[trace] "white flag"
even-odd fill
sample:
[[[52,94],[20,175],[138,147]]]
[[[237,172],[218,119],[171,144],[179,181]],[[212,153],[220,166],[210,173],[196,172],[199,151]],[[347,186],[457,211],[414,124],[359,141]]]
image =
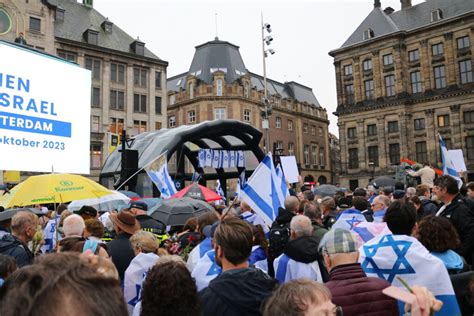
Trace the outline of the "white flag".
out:
[[[162,154],[146,167],[144,169],[153,182],[157,187],[161,193],[161,198],[168,198],[177,192],[173,181],[168,173],[166,153]]]

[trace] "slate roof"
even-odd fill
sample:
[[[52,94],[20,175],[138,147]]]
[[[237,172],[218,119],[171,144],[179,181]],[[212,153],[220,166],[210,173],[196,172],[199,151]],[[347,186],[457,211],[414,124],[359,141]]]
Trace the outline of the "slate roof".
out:
[[[213,79],[212,71],[219,70],[224,71],[226,83],[231,84],[244,75],[249,75],[252,87],[254,87],[259,91],[264,90],[263,76],[250,72],[245,65],[239,51],[239,47],[226,41],[222,41],[217,39],[195,47],[197,48],[191,64],[189,71],[174,76],[167,79],[167,85],[168,91],[178,91],[181,89],[186,89],[185,84],[187,75],[193,75],[210,85]],[[283,83],[267,78],[267,88],[270,95],[279,95],[283,98],[289,98],[293,99],[320,107],[319,103],[311,88],[292,81]]]
[[[424,2],[402,10],[396,11],[390,14],[385,13],[380,7],[375,7],[353,33],[344,43],[341,47],[342,48],[358,44],[364,41],[363,36],[364,31],[370,29],[374,31],[374,39],[382,36],[401,31],[406,32],[412,31],[422,27],[437,23],[441,23],[445,20],[470,12],[474,12],[474,0],[428,0]],[[431,22],[431,12],[441,8],[443,19],[435,22]]]
[[[84,5],[74,0],[48,0],[48,4],[59,7],[65,10],[63,21],[55,21],[55,36],[61,38],[78,42],[84,42],[83,33],[88,29],[92,29],[99,32],[98,42],[100,47],[106,48],[126,53],[132,53],[130,44],[136,40],[121,29],[114,23],[112,27],[112,33],[106,33],[102,27],[102,23],[108,19],[93,8]],[[145,47],[145,52],[143,56],[154,59],[161,59]],[[138,58],[142,56],[137,55]]]

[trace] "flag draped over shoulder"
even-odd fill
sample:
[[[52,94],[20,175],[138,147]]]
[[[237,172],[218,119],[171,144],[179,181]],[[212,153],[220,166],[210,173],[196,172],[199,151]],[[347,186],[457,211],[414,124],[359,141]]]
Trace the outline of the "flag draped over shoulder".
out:
[[[274,265],[275,277],[279,282],[280,284],[285,283],[289,281],[297,279],[306,278],[319,282],[323,282],[318,262],[317,260],[313,262],[309,263],[304,263],[296,261],[292,259],[285,254],[283,254],[276,258],[273,264]]]
[[[439,142],[441,150],[442,161],[443,165],[443,173],[444,175],[448,175],[452,177],[458,181],[458,183],[459,189],[462,185],[462,181],[458,175],[458,173],[454,166],[454,164],[452,161],[445,143],[441,136],[441,135],[438,134],[439,138]]]
[[[161,198],[170,198],[173,194],[177,193],[174,183],[170,176],[168,171],[167,164],[166,154],[164,153],[158,157],[151,163],[144,168],[150,178],[157,187],[161,193]]]
[[[248,203],[251,207],[264,221],[269,227],[277,216],[279,207],[283,207],[284,203],[284,197],[280,187],[278,186],[279,182],[274,167],[271,154],[269,153],[257,167],[243,189],[241,191],[241,199]]]
[[[353,209],[349,209],[342,212],[337,219],[337,220],[332,227],[335,228],[339,228],[347,230],[350,230],[358,224],[367,221],[365,217],[360,211]]]
[[[191,275],[195,280],[198,292],[199,291],[207,287],[211,281],[217,277],[222,271],[221,267],[216,263],[215,256],[215,250],[211,250],[207,252],[206,251],[205,255],[198,260],[196,265],[193,270]]]
[[[443,302],[443,308],[435,315],[460,315],[460,311],[452,285],[447,270],[442,261],[430,254],[426,248],[415,238],[409,236],[401,235],[386,234],[377,237],[364,244],[359,250],[360,255],[359,260],[362,267],[368,276],[381,278],[386,280],[394,286],[406,290],[402,283],[395,277],[400,276],[411,286],[415,285],[427,287],[437,298]],[[404,311],[403,306],[400,306],[401,313]]]
[[[212,246],[211,239],[210,237],[206,237],[203,241],[196,246],[189,254],[187,262],[187,266],[188,270],[192,272],[200,258],[204,256],[206,252],[212,250]]]
[[[363,244],[380,235],[392,234],[388,228],[386,222],[361,222],[354,226],[351,231],[354,233],[357,239],[356,242],[358,247],[362,246]]]

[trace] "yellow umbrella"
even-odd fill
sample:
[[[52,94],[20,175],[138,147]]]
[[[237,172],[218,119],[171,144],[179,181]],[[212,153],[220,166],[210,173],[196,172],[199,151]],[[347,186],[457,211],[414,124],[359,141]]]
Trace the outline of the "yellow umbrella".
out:
[[[30,205],[38,204],[61,203],[69,202],[75,200],[79,200],[104,196],[112,193],[111,191],[99,184],[89,179],[79,175],[69,174],[44,174],[46,175],[32,176],[14,187],[10,192],[3,195],[0,199],[0,205],[6,208],[10,208],[16,206],[20,207]]]

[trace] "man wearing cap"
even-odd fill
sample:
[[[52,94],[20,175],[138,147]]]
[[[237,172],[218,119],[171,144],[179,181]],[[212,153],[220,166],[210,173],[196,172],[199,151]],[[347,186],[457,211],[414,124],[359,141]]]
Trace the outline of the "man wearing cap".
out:
[[[153,218],[147,214],[148,209],[148,205],[141,201],[132,201],[130,205],[130,211],[135,217],[140,224],[142,230],[153,233],[158,239],[161,242],[167,239],[166,228],[165,224]]]
[[[383,294],[381,291],[391,285],[387,281],[378,278],[368,277],[358,262],[359,253],[356,247],[356,243],[354,235],[349,231],[338,228],[334,228],[325,235],[320,244],[320,248],[323,254],[325,264],[329,272],[329,282],[325,283],[332,295],[332,302],[336,305],[342,307],[344,316],[351,315],[360,315],[370,313],[370,315],[399,315],[398,304],[396,300]]]
[[[75,214],[80,215],[83,219],[84,221],[88,219],[95,218],[97,218],[97,210],[94,208],[90,206],[84,205],[78,211],[74,212]]]
[[[110,219],[114,225],[114,229],[116,233],[115,238],[107,244],[108,250],[114,264],[118,271],[121,282],[123,282],[125,270],[127,269],[130,263],[135,256],[135,253],[129,240],[131,236],[139,230],[140,230],[140,225],[133,214],[128,210],[124,210],[119,213],[114,212],[110,214]]]

